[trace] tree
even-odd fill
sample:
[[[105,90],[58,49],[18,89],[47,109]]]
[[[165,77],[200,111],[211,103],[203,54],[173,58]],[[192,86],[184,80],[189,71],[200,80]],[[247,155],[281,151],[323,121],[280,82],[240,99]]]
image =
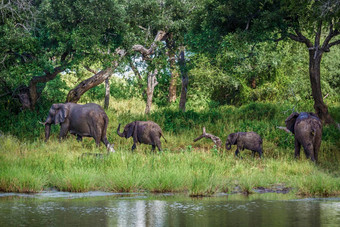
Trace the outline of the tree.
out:
[[[118,55],[117,60],[113,61],[109,67],[105,69],[100,71],[93,76],[85,80],[78,84],[75,88],[70,90],[67,96],[66,101],[67,102],[72,102],[77,103],[83,94],[92,88],[102,83],[108,79],[113,73],[114,71],[118,66],[122,58],[125,56],[126,52],[123,50],[117,49],[116,51],[116,55]]]
[[[189,78],[187,72],[186,61],[185,56],[185,52],[184,47],[181,51],[179,60],[181,75],[182,84],[181,91],[180,101],[179,105],[179,109],[185,112],[186,108],[187,95],[187,91],[189,80]]]
[[[166,35],[167,34],[163,31],[158,31],[156,36],[150,47],[148,49],[143,46],[139,44],[134,45],[132,48],[133,50],[141,53],[143,57],[144,60],[149,62],[149,67],[150,65],[153,69],[152,70],[148,72],[147,83],[147,92],[146,90],[147,97],[147,101],[146,105],[145,114],[149,114],[151,109],[152,101],[154,90],[158,83],[157,78],[158,70],[156,65],[151,65],[154,63],[152,62],[154,58],[151,58],[151,55],[154,54],[158,42],[163,41]]]
[[[314,108],[317,114],[326,124],[334,121],[328,112],[328,108],[324,102],[321,90],[320,75],[321,60],[324,53],[329,52],[331,47],[340,44],[340,40],[333,40],[340,34],[339,30],[340,26],[340,1],[328,0],[311,1],[301,0],[278,0],[274,1],[266,0],[260,0],[224,1],[220,0],[206,1],[203,0],[203,6],[196,13],[196,25],[193,30],[201,35],[209,31],[213,34],[217,35],[213,42],[219,43],[224,36],[229,33],[243,33],[245,38],[243,42],[248,42],[279,41],[288,38],[301,43],[305,44],[309,53],[309,72],[312,94],[314,101]],[[212,46],[210,40],[203,39],[199,42],[207,47]],[[212,54],[216,53],[216,49],[205,49]]]
[[[175,102],[177,95],[177,82],[179,75],[178,58],[180,51],[180,47],[185,45],[184,37],[187,32],[190,25],[190,18],[191,12],[195,6],[196,1],[190,0],[149,0],[145,1],[135,0],[128,3],[128,15],[133,15],[130,19],[129,24],[133,27],[136,34],[140,34],[139,36],[145,33],[146,39],[150,40],[154,38],[150,35],[155,33],[160,30],[164,31],[166,35],[164,40],[166,44],[166,53],[168,60],[168,69],[170,73],[168,102]],[[140,37],[137,43],[145,43]],[[146,46],[150,44],[142,44]]]
[[[325,1],[312,1],[307,3],[303,2],[291,2],[291,4],[287,6],[287,10],[282,10],[287,13],[289,9],[293,9],[293,12],[302,13],[298,14],[298,18],[287,18],[286,24],[291,22],[292,26],[285,30],[281,31],[282,37],[286,36],[295,41],[305,44],[308,49],[309,55],[309,73],[312,91],[312,95],[314,100],[314,108],[318,116],[327,124],[334,122],[328,111],[328,107],[323,100],[323,95],[321,89],[321,75],[320,70],[322,57],[325,52],[329,52],[332,46],[340,44],[340,40],[333,41],[340,33],[340,1],[332,1],[329,0]],[[305,35],[302,32],[307,30],[311,31],[310,32]],[[326,36],[323,36],[323,32],[327,32]],[[301,6],[306,10],[302,10]]]
[[[28,32],[24,38],[19,38],[13,37],[12,42],[7,41],[8,45],[0,48],[6,50],[3,52],[18,53],[13,55],[15,59],[7,58],[3,62],[5,66],[0,74],[7,73],[6,81],[15,81],[17,87],[25,93],[28,108],[34,109],[38,99],[42,90],[40,87],[49,81],[55,79],[58,74],[66,70],[71,70],[75,67],[82,64],[96,63],[100,62],[105,68],[110,68],[110,63],[116,58],[111,53],[115,51],[124,41],[124,32],[126,31],[125,16],[125,12],[123,6],[114,1],[108,0],[100,1],[84,0],[72,0],[60,1],[45,0],[41,1],[32,1],[34,8],[37,13],[37,18],[45,18],[42,20],[37,20],[33,29]],[[14,22],[1,24],[1,31],[5,31],[10,36],[11,29],[6,28]],[[18,78],[19,74],[24,74],[24,81]],[[18,59],[22,59],[19,65]],[[23,83],[29,85],[21,86]]]

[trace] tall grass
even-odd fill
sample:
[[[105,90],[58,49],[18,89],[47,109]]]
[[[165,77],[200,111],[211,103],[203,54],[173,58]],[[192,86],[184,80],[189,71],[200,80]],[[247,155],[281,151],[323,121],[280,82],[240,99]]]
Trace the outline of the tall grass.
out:
[[[183,113],[171,108],[159,109],[155,106],[151,116],[143,115],[144,105],[140,100],[113,100],[107,112],[110,120],[108,131],[109,141],[115,144],[116,153],[107,155],[104,146],[97,148],[92,138],[86,138],[79,144],[72,135],[59,144],[58,137],[59,126],[52,127],[52,136],[47,143],[43,142],[43,128],[31,121],[31,130],[22,132],[15,129],[0,137],[0,191],[11,192],[34,192],[55,188],[62,191],[80,192],[94,190],[121,192],[185,192],[192,196],[209,195],[219,192],[237,192],[252,193],[257,187],[274,188],[280,185],[289,188],[297,194],[326,196],[340,193],[339,134],[333,125],[324,127],[323,140],[317,165],[309,161],[302,155],[300,160],[293,159],[294,147],[293,136],[275,127],[284,124],[284,120],[290,113],[285,112],[290,106],[281,105],[254,103],[239,108],[225,107],[198,112],[191,110]],[[203,139],[195,143],[192,140],[202,133],[202,126],[207,127],[207,131],[220,137],[224,143],[228,134],[237,131],[255,131],[263,137],[264,156],[262,160],[251,157],[251,152],[246,150],[241,152],[243,159],[235,158],[233,151],[217,150],[209,140]],[[125,124],[135,120],[153,120],[161,126],[168,142],[162,142],[164,152],[152,154],[150,145],[137,145],[136,152],[131,152],[132,140],[121,138],[115,134],[118,123]],[[98,152],[101,156],[91,155]]]

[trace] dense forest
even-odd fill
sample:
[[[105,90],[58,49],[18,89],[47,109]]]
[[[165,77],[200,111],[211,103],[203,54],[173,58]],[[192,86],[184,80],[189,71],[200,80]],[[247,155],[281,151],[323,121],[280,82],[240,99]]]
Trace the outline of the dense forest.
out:
[[[0,4],[0,131],[1,165],[4,170],[0,175],[0,191],[38,191],[48,187],[56,187],[60,190],[82,191],[92,189],[123,191],[149,190],[154,191],[188,191],[192,194],[208,194],[224,190],[231,185],[241,185],[242,190],[248,191],[255,187],[272,185],[278,183],[297,189],[303,194],[340,194],[339,176],[340,142],[339,127],[340,111],[340,0],[309,1],[305,0],[77,0],[2,0]],[[90,169],[97,170],[98,160],[80,162],[77,158],[79,153],[97,150],[92,139],[74,145],[75,137],[70,135],[66,142],[58,143],[59,126],[52,127],[52,141],[44,143],[44,128],[39,124],[44,122],[52,104],[65,102],[80,103],[97,103],[104,108],[109,118],[108,139],[123,156],[107,158],[100,174],[126,161],[124,154],[131,161],[124,166],[131,174],[129,179],[120,179],[113,189],[107,181],[104,186],[85,179],[97,179],[92,172],[84,177],[85,187],[73,183],[71,178],[78,179],[87,164]],[[309,163],[299,165],[293,162],[294,148],[294,136],[279,128],[285,125],[284,121],[292,112],[314,112],[323,122],[323,142],[321,146],[319,167]],[[202,133],[203,126],[209,132],[221,138],[224,145],[227,134],[238,131],[256,131],[264,141],[264,157],[269,158],[264,165],[258,160],[239,164],[231,152],[221,151],[208,140],[192,141]],[[132,141],[119,138],[115,133],[118,125],[136,120],[153,120],[160,125],[169,143],[163,143],[166,156],[153,157],[144,156],[149,147],[143,145],[136,149],[140,156],[133,156],[130,151]],[[150,182],[141,181],[128,166],[134,164],[138,167],[151,165],[150,172],[156,166],[173,169],[173,173],[168,179],[156,174],[149,176]],[[269,178],[288,166],[291,170],[290,174],[309,172],[318,177],[303,179],[284,176],[273,179]],[[42,177],[39,172],[49,172],[53,165],[68,173],[65,162],[77,169],[67,182],[62,179],[60,170]],[[193,171],[191,185],[183,185],[185,177],[176,167],[176,163]],[[251,174],[243,171],[236,172],[235,167],[244,170],[257,168],[259,172],[253,179],[239,178],[239,174]],[[234,178],[226,181],[223,166],[234,166]],[[261,183],[263,165],[270,166],[272,171]],[[27,164],[26,169],[32,176],[19,176],[19,167]],[[326,189],[319,188],[321,179],[329,179]],[[219,154],[230,155],[221,161]],[[19,180],[13,183],[13,177],[16,173]],[[62,154],[73,153],[64,160]],[[193,167],[202,160],[209,162]],[[23,155],[23,160],[10,155]],[[47,150],[54,153],[44,157]],[[36,150],[40,155],[30,157]],[[172,167],[168,161],[170,157],[174,162]],[[242,154],[248,159],[248,154],[245,150]],[[38,164],[32,159],[41,159]],[[212,182],[207,188],[205,182]],[[279,161],[286,163],[280,167]],[[222,175],[214,175],[214,170]],[[123,173],[126,169],[118,169]]]

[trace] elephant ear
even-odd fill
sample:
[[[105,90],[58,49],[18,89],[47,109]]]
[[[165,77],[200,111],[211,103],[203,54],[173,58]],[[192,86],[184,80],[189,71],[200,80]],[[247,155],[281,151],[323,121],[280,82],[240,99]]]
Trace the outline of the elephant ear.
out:
[[[237,141],[239,134],[237,133],[233,133],[229,136],[231,136],[231,140],[230,141],[232,145],[234,145],[238,142]]]
[[[55,116],[55,124],[63,123],[66,119],[67,118],[69,113],[69,108],[65,106],[67,105],[61,104],[57,110]]]
[[[294,135],[294,128],[297,117],[298,119],[299,113],[295,112],[293,112],[285,121],[286,126],[288,130],[290,130]]]
[[[136,122],[131,122],[133,123],[130,123],[127,134],[127,137],[125,138],[128,138],[132,136],[134,132],[136,124]]]
[[[312,112],[309,112],[309,116],[310,115],[314,117],[319,118],[318,115]]]

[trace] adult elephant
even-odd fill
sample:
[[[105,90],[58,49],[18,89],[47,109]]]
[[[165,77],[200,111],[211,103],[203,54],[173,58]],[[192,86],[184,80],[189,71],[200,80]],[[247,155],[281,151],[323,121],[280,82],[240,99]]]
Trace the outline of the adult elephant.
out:
[[[83,137],[93,137],[98,147],[100,145],[100,141],[103,142],[109,151],[114,152],[113,146],[108,141],[106,136],[107,128],[109,120],[103,108],[98,105],[94,103],[90,103],[83,105],[72,103],[61,103],[57,104],[53,104],[50,109],[48,116],[46,120],[43,124],[45,125],[45,141],[49,140],[50,134],[50,130],[51,124],[60,124],[60,128],[59,139],[65,138],[69,131],[72,134],[77,136],[77,140],[81,141]]]
[[[318,151],[320,147],[321,143],[322,135],[322,121],[318,118],[316,114],[312,113],[303,112],[299,113],[294,112],[285,120],[286,127],[294,134],[295,138],[295,156],[297,159],[300,155],[300,149],[302,144],[306,157],[311,159],[313,161],[318,161]]]

